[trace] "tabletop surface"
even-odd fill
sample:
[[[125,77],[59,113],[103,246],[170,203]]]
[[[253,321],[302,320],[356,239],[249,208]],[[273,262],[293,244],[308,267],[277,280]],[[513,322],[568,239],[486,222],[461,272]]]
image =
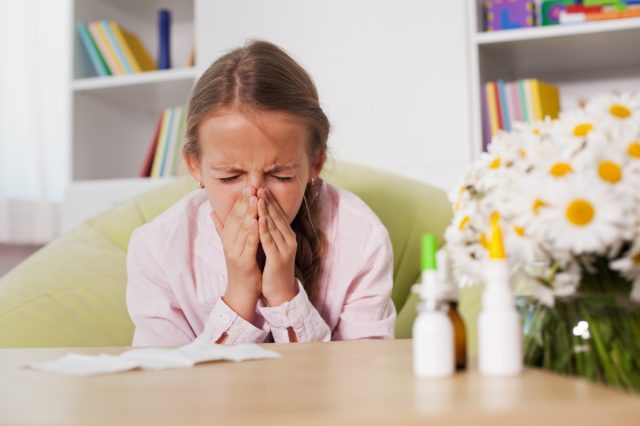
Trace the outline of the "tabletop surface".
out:
[[[412,340],[372,341],[287,344],[269,344],[264,346],[281,354],[282,358],[240,362],[213,362],[186,369],[155,371],[134,371],[104,376],[82,377],[63,376],[26,369],[25,365],[54,359],[70,352],[88,354],[123,352],[129,348],[28,349],[0,349],[0,425],[57,424],[63,425],[130,424],[186,424],[332,425],[465,424],[582,424],[640,425],[640,395],[626,393],[582,380],[528,368],[521,376],[509,378],[485,378],[472,369],[447,379],[431,380],[415,378],[412,372]]]

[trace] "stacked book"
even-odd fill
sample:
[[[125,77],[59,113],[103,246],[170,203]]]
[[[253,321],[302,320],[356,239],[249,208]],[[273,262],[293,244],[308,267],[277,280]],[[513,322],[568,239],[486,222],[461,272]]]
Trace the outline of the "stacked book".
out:
[[[182,106],[167,108],[162,112],[157,122],[153,137],[140,172],[140,177],[156,177],[173,176],[184,174],[184,168],[181,167],[182,161],[182,147],[184,140],[186,112],[186,107]]]
[[[482,4],[485,31],[493,31],[540,26],[570,24],[586,22],[640,17],[640,0],[483,0]]]
[[[87,23],[78,23],[77,28],[80,39],[98,76],[122,75],[146,71],[156,70],[156,66],[144,46],[136,35],[126,30],[113,21],[101,20]]]
[[[617,19],[634,18],[640,17],[640,1],[637,0],[633,1],[614,0],[610,1],[604,1],[585,3],[583,4],[579,3],[567,4],[563,10],[559,11],[558,20],[559,24],[569,24],[586,22],[591,21],[597,21]]]
[[[486,82],[481,93],[482,116],[484,147],[488,144],[493,136],[501,129],[511,131],[514,122],[521,122],[530,123],[543,120],[547,117],[557,118],[560,108],[559,92],[556,86],[534,79],[524,79],[516,81],[506,82],[502,80]]]

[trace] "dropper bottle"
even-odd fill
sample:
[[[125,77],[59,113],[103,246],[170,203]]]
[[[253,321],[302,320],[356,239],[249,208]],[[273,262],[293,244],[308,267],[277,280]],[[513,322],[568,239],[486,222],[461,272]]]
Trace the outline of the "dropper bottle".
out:
[[[458,310],[459,294],[458,286],[453,276],[452,265],[449,254],[445,247],[438,251],[436,256],[437,260],[438,280],[442,288],[442,301],[447,304],[448,310],[448,315],[452,323],[454,332],[455,352],[455,360],[456,370],[461,371],[466,369],[467,361],[467,344],[466,329],[464,321]]]
[[[417,293],[421,300],[418,306],[419,313],[413,325],[413,351],[414,373],[417,377],[432,378],[448,377],[453,374],[455,365],[454,352],[454,337],[452,323],[446,312],[447,307],[440,298],[441,292],[437,275],[436,254],[437,244],[435,236],[431,234],[425,234],[421,241],[421,253],[422,283],[413,286],[412,291]]]
[[[485,288],[482,299],[483,307],[478,319],[478,367],[481,374],[489,376],[510,376],[519,374],[522,370],[522,330],[518,313],[516,309],[514,297],[511,289],[509,275],[509,266],[504,248],[501,229],[494,221],[491,225],[491,232],[489,248],[489,259],[486,265],[485,274]]]

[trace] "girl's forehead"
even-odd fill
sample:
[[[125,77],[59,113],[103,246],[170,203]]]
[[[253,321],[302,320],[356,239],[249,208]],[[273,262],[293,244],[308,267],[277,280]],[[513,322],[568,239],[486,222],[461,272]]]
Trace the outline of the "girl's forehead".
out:
[[[275,112],[263,112],[255,114],[249,114],[238,111],[223,111],[216,114],[208,116],[201,125],[199,133],[202,154],[210,160],[217,162],[277,164],[297,162],[306,153],[307,135],[307,128],[302,121],[287,114]]]

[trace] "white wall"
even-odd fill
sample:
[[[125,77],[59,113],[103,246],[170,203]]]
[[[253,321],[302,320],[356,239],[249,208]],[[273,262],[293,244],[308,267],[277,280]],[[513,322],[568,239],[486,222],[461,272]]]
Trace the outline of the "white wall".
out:
[[[197,63],[204,68],[222,54],[252,38],[262,38],[280,45],[304,66],[316,81],[322,104],[333,125],[333,131],[329,142],[333,157],[380,167],[436,184],[444,188],[451,187],[470,158],[470,144],[467,43],[465,2],[429,0],[222,0],[218,1],[196,0]]]

